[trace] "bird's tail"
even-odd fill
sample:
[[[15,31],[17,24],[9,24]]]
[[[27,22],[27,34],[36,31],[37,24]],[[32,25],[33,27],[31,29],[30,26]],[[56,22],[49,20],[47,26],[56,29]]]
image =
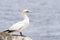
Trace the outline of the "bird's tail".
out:
[[[10,33],[15,31],[13,30],[6,30],[2,32],[5,32]]]

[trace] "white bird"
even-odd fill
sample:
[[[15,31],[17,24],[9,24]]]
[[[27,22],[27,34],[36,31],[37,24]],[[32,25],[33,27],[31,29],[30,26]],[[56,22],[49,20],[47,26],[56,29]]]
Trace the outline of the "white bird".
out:
[[[26,13],[29,13],[30,11],[26,9],[22,11],[22,13],[24,20],[16,23],[11,26],[8,30],[2,32],[9,32],[7,33],[16,32],[20,32],[20,35],[22,35],[22,30],[23,30],[28,27],[29,23],[29,19]]]

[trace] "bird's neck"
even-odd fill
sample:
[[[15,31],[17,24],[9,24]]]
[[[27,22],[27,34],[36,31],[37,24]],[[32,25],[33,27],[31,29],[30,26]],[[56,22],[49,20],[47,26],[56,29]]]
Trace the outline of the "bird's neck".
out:
[[[28,20],[29,22],[29,19],[26,13],[24,12],[22,13],[24,20]]]

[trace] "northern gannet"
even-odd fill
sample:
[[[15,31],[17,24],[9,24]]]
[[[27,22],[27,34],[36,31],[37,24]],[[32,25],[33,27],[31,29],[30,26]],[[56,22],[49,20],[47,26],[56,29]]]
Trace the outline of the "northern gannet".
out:
[[[13,32],[20,32],[20,35],[22,35],[22,30],[23,30],[28,27],[29,23],[29,19],[26,13],[32,12],[26,9],[22,11],[22,15],[24,19],[23,21],[18,22],[14,24],[7,30],[3,31],[4,32],[10,33]]]

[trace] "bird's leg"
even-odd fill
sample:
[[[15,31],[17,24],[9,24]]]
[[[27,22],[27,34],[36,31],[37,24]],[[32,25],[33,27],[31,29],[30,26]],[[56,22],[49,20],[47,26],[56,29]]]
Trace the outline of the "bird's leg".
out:
[[[22,32],[20,32],[21,37],[22,36]]]
[[[26,36],[21,33],[23,32],[20,32],[20,36],[24,36],[24,37]]]

